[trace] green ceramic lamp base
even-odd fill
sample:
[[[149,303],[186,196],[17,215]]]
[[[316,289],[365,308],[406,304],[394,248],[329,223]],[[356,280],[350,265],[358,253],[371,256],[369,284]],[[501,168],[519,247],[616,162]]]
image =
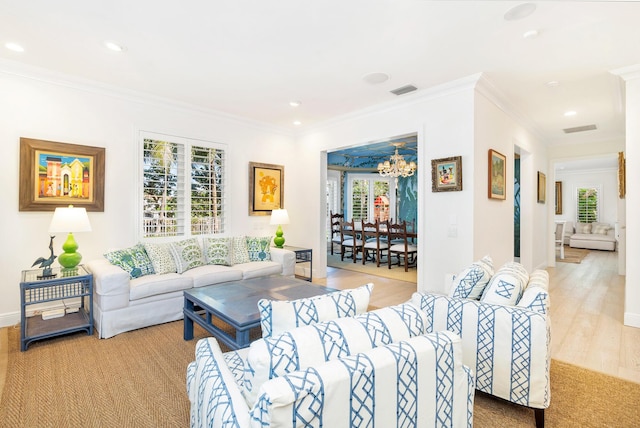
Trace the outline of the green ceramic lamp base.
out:
[[[280,224],[278,227],[276,231],[276,236],[273,241],[277,249],[278,248],[283,248],[284,242],[285,242],[285,238],[283,236],[283,231]]]
[[[78,249],[78,245],[76,242],[72,233],[69,234],[66,241],[62,246],[64,253],[60,254],[58,261],[61,266],[68,269],[75,268],[80,262],[82,258],[82,255],[75,251]]]

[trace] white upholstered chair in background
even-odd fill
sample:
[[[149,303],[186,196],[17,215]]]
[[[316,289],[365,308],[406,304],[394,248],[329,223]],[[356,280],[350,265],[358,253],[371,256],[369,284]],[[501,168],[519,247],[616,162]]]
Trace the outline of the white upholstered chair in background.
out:
[[[555,224],[556,225],[555,232],[555,247],[560,250],[560,258],[564,260],[564,237],[565,233],[566,221],[556,221]]]

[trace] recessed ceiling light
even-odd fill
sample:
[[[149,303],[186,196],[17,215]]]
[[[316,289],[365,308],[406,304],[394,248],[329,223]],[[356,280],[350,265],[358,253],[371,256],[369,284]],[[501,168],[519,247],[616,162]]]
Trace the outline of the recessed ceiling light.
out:
[[[575,116],[578,113],[575,111],[566,111],[564,114],[565,117]]]
[[[508,21],[519,20],[527,17],[533,13],[536,9],[536,5],[533,3],[525,3],[518,5],[511,8],[504,14],[504,19]]]
[[[561,82],[553,80],[548,82],[545,84],[549,87],[557,87],[561,84],[559,83]]]
[[[6,48],[15,52],[24,52],[24,48],[20,45],[16,43],[12,42],[9,42],[5,44],[5,46]]]
[[[366,83],[373,84],[379,84],[387,81],[390,77],[388,74],[380,72],[373,72],[375,73],[370,73],[363,76],[362,78]]]
[[[301,125],[301,121],[296,120],[296,121],[293,122],[293,124],[297,126]]]
[[[108,49],[115,52],[122,52],[126,50],[123,46],[115,42],[111,41],[104,41],[104,46]]]
[[[293,100],[295,101],[291,101],[290,100],[289,105],[293,107],[297,107],[301,105],[301,102],[299,101]]]
[[[536,30],[529,30],[529,31],[524,32],[522,37],[525,39],[532,39],[536,38],[539,34],[540,33]]]

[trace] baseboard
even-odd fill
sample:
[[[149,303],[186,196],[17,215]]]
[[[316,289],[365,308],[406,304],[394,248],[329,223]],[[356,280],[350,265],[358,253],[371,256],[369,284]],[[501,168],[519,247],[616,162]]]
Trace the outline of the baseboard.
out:
[[[6,327],[15,325],[20,323],[20,312],[11,312],[13,313],[8,313],[0,314],[0,327]]]
[[[633,327],[640,328],[640,314],[636,313],[631,313],[625,312],[624,317],[624,325],[627,326]]]

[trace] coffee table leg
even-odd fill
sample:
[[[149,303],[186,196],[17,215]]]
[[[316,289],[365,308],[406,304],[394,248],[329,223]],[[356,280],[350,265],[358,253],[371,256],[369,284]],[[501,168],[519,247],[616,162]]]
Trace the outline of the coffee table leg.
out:
[[[249,346],[250,341],[249,340],[249,330],[244,330],[242,331],[236,330],[236,342],[239,348],[243,348]]]
[[[194,336],[194,323],[190,316],[194,311],[194,303],[185,297],[184,302],[184,329],[183,334],[184,340],[192,340]]]

